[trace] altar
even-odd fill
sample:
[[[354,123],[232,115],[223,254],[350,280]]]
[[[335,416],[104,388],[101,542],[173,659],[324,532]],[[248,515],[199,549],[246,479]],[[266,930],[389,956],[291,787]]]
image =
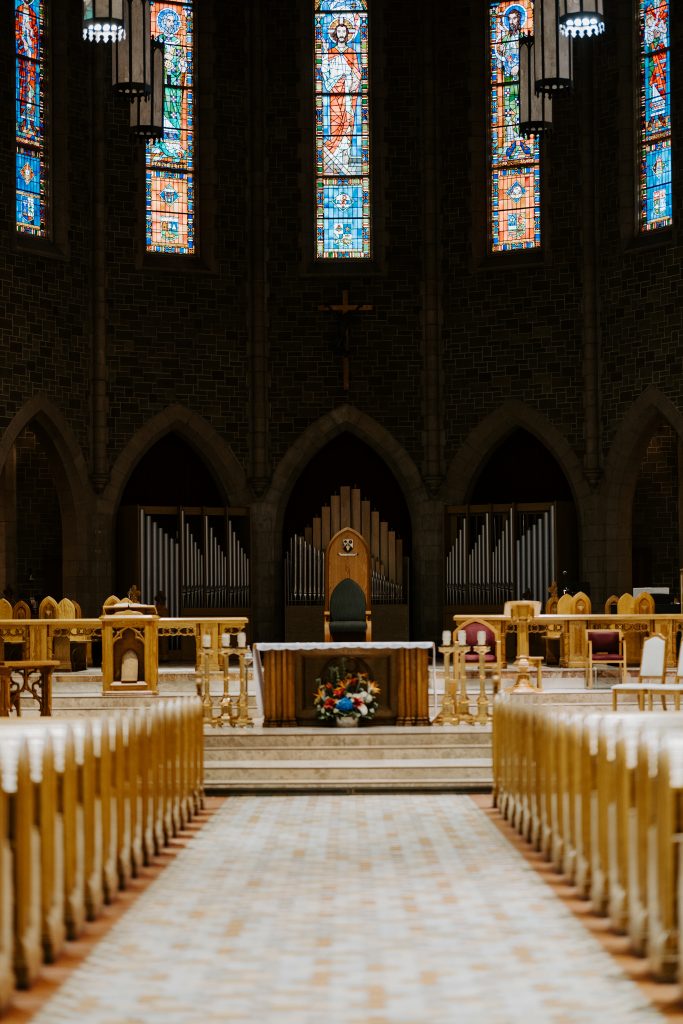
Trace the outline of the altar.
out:
[[[314,726],[318,721],[313,703],[317,682],[330,666],[344,659],[346,668],[367,673],[380,686],[379,707],[373,721],[378,725],[430,725],[429,702],[431,690],[434,695],[434,671],[435,645],[431,642],[386,642],[365,643],[259,643],[254,645],[254,676],[259,702],[263,709],[263,723],[265,727]]]

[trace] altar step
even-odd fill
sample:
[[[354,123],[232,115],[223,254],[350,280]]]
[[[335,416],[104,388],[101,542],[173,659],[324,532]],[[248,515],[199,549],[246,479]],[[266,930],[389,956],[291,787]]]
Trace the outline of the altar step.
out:
[[[459,727],[372,727],[347,730],[323,728],[270,729],[205,731],[205,785],[208,790],[243,792],[281,792],[327,790],[349,791],[444,790],[488,789],[492,784],[491,727]]]

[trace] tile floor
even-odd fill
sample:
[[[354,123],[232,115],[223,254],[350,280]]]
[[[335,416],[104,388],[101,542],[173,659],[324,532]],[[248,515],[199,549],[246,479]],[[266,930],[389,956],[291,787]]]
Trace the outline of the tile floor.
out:
[[[137,900],[62,987],[32,1018],[35,1024],[341,1024],[648,1024],[665,1020],[471,799],[450,794],[318,795],[230,798]]]

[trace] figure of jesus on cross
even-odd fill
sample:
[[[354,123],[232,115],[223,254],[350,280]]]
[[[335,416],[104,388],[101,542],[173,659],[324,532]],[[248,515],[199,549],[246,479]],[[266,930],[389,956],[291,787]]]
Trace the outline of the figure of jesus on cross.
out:
[[[342,299],[341,303],[326,305],[322,303],[319,307],[319,311],[334,313],[337,322],[338,332],[334,342],[334,352],[342,358],[342,386],[345,392],[349,390],[350,376],[350,332],[354,317],[361,313],[372,311],[374,308],[370,303],[356,304],[349,302],[349,289],[345,288],[342,292]]]

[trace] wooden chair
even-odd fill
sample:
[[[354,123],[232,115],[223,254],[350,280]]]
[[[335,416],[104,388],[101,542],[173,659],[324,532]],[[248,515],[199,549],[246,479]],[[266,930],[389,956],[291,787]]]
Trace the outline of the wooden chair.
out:
[[[594,670],[607,666],[619,668],[622,684],[627,682],[627,671],[623,635],[621,630],[603,630],[587,629],[586,634],[587,655],[586,660],[586,688],[593,688]]]
[[[372,638],[370,605],[371,601],[371,566],[368,545],[362,536],[356,531],[348,527],[336,532],[327,546],[325,560],[325,583],[324,636],[325,642],[369,642]]]
[[[618,692],[635,692],[638,697],[638,703],[640,710],[644,710],[646,694],[649,698],[649,706],[652,710],[652,692],[664,686],[666,675],[666,638],[660,634],[655,634],[646,639],[643,644],[638,683],[624,683],[612,687],[612,707],[616,710]]]

